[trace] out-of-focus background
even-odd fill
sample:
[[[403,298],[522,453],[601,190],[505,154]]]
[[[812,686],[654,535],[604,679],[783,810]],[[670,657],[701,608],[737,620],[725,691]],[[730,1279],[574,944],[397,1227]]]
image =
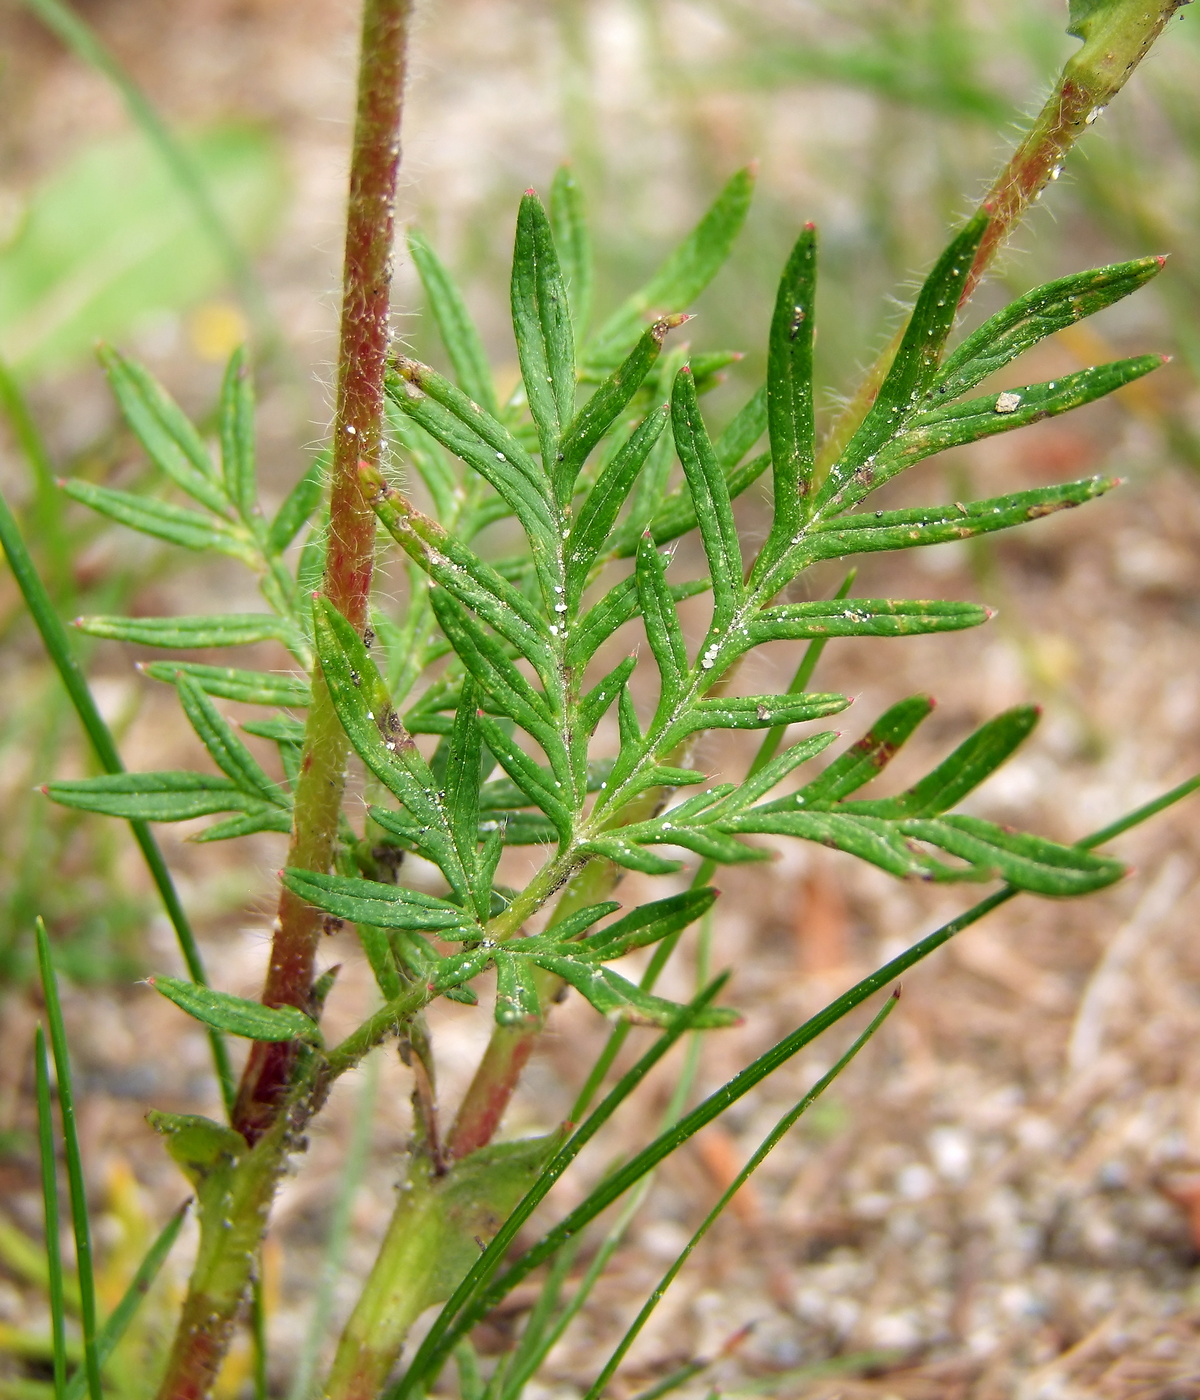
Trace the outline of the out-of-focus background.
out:
[[[1195,933],[1200,824],[1187,804],[1118,843],[1136,876],[1086,903],[1014,902],[913,973],[888,1028],[767,1164],[677,1283],[629,1358],[627,1395],[695,1357],[717,1358],[688,1394],[1178,1400],[1200,1396],[1200,950]],[[570,159],[596,222],[601,309],[637,284],[740,164],[758,161],[758,195],[730,265],[700,299],[688,333],[698,350],[744,350],[706,410],[718,425],[759,381],[773,284],[800,223],[815,220],[823,237],[818,346],[826,416],[895,325],[901,300],[981,193],[1071,48],[1064,6],[1049,0],[789,0],[423,0],[413,44],[401,206],[459,275],[502,377],[516,377],[505,292],[516,200]],[[327,432],[357,16],[351,0],[85,0],[77,9],[186,147],[245,257],[239,272],[210,236],[110,80],[72,53],[18,0],[0,11],[0,356],[29,401],[51,458],[34,472],[0,424],[0,478],[64,613],[252,608],[248,578],[153,546],[64,502],[55,475],[137,486],[147,470],[119,423],[90,349],[102,337],[144,360],[201,422],[209,422],[224,357],[247,335],[258,349],[260,455],[268,499],[280,500]],[[993,625],[965,635],[830,646],[817,684],[857,696],[858,726],[903,694],[929,689],[941,702],[900,779],[1002,707],[1035,698],[1045,709],[1037,736],[982,792],[977,811],[1071,840],[1200,768],[1200,106],[1195,93],[1200,24],[1185,10],[1071,160],[978,298],[971,317],[1052,276],[1149,252],[1171,255],[1151,289],[1038,348],[1014,384],[1156,348],[1174,362],[1099,406],[923,464],[892,491],[897,504],[963,499],[1104,471],[1128,479],[1121,492],[977,549],[951,544],[866,565],[857,592],[976,598],[999,609]],[[51,1394],[30,1082],[32,918],[46,916],[65,978],[107,1302],[119,1295],[141,1248],[185,1190],[142,1117],[148,1107],[212,1112],[203,1034],[138,981],[178,959],[125,828],[49,807],[35,785],[87,767],[76,726],[5,572],[0,584],[0,1398]],[[829,851],[805,848],[724,876],[714,958],[738,968],[730,992],[746,1023],[707,1040],[697,1093],[715,1085],[851,981],[969,902],[961,891],[912,889]],[[390,1060],[340,1090],[281,1196],[265,1266],[274,1394],[286,1395],[307,1349],[346,1142],[356,1121],[369,1123],[372,1143],[340,1272],[328,1277],[328,1315],[345,1315],[387,1215],[408,1125],[403,1072]],[[841,1048],[823,1043],[697,1141],[655,1187],[627,1248],[529,1396],[578,1396],[645,1293],[772,1121]],[[261,979],[282,837],[196,848],[170,827],[160,835],[221,987],[252,996]],[[80,646],[130,768],[203,765],[166,689],[137,675],[133,647]],[[563,1006],[513,1114],[512,1131],[546,1129],[564,1113],[602,1029],[587,1007]],[[113,1394],[139,1397],[187,1263],[183,1247],[130,1342]],[[436,1025],[445,1096],[453,1102],[486,1031],[486,1012],[457,1007]],[[401,257],[395,304],[399,334],[420,356],[440,361],[411,270]],[[334,1018],[370,997],[361,957],[343,937],[326,960],[345,964]],[[529,1302],[520,1294],[476,1341],[497,1351]],[[243,1393],[248,1363],[241,1347],[222,1382],[225,1396]],[[759,663],[763,690],[786,682],[794,657]]]

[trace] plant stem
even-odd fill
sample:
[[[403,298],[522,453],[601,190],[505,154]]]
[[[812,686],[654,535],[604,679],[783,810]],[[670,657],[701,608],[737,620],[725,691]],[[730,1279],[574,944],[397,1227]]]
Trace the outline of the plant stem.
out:
[[[1083,23],[1084,43],[1067,61],[1053,90],[1031,128],[992,185],[980,206],[991,216],[962,293],[960,306],[968,301],[1001,247],[1049,182],[1056,178],[1071,148],[1123,86],[1171,17],[1187,0],[1115,0]],[[898,349],[908,320],[896,331],[830,429],[817,457],[817,475],[823,477],[841,454],[873,404]]]
[[[328,549],[323,591],[348,620],[361,629],[367,617],[375,531],[374,516],[358,485],[359,465],[377,459],[382,434],[384,373],[389,340],[389,305],[400,128],[411,0],[365,0],[348,207]],[[249,1285],[277,1180],[299,1129],[324,1095],[295,1083],[298,1052],[295,1044],[254,1042],[241,1083],[232,1121],[252,1149],[239,1165],[225,1215],[229,1228],[205,1231],[159,1400],[201,1400],[210,1393]],[[324,872],[332,862],[343,793],[347,741],[318,667],[306,727],[288,865]],[[309,1009],[321,919],[319,913],[285,890],[281,892],[263,1003]]]
[[[350,174],[327,562],[323,591],[343,615],[360,630],[367,620],[376,520],[359,484],[359,465],[377,461],[382,434],[396,184],[400,157],[399,138],[411,0],[366,0],[363,16],[356,123]],[[313,678],[313,699],[307,723],[287,865],[324,873],[331,865],[341,805],[348,744],[318,668]],[[282,889],[263,1001],[270,1006],[289,1004],[308,1010],[321,914],[288,891]],[[258,1042],[253,1047],[239,1091],[234,1123],[251,1144],[270,1125],[288,1086],[295,1054],[293,1046]]]

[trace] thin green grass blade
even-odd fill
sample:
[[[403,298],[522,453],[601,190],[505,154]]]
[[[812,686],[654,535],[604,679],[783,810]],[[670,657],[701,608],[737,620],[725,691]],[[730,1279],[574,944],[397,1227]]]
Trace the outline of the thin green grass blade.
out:
[[[183,194],[195,211],[197,222],[213,244],[248,311],[270,339],[274,339],[268,302],[248,257],[212,197],[203,174],[188,151],[175,138],[146,96],[88,25],[64,0],[21,0],[25,7],[57,35],[82,61],[102,74],[119,93],[132,119],[149,144],[156,149]]]
[[[46,1244],[45,1256],[49,1275],[49,1299],[51,1314],[54,1387],[56,1395],[62,1395],[65,1389],[67,1360],[65,1327],[66,1315],[61,1247],[56,1162],[49,1071],[45,1038],[42,1026],[38,1025],[35,1031],[34,1056],[37,1104],[39,1149],[43,1194]]]
[[[39,917],[35,926],[38,959],[57,1084],[76,1254],[84,1350],[84,1368],[90,1400],[103,1400],[96,1342],[96,1296],[86,1191],[76,1122],[70,1064],[61,1007],[48,937],[43,921]]]
[[[110,775],[125,771],[113,737],[100,713],[82,671],[73,654],[68,635],[37,572],[6,501],[0,495],[0,539],[12,572],[49,656],[55,666],[102,769]],[[199,948],[158,844],[144,821],[133,821],[130,825],[171,924],[191,979],[202,985],[208,982]],[[217,1076],[226,1108],[231,1110],[236,1093],[236,1082],[223,1038],[214,1031],[209,1035]]]
[[[191,1201],[187,1201],[177,1209],[150,1247],[118,1303],[97,1334],[96,1347],[98,1362],[102,1367],[124,1335],[176,1241],[188,1214]],[[86,1386],[86,1375],[79,1370],[61,1393],[62,1400],[83,1400]]]
[[[614,1350],[584,1399],[598,1400],[629,1350],[672,1283],[704,1236],[724,1211],[734,1196],[801,1116],[847,1067],[879,1029],[895,1007],[899,991],[890,996],[868,1026],[846,1052],[778,1122],[741,1169],[663,1276]]]

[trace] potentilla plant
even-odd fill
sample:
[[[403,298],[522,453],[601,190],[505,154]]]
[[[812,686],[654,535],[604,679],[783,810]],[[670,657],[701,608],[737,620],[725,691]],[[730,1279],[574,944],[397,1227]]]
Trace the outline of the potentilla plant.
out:
[[[902,697],[847,748],[822,762],[848,697],[809,689],[819,652],[833,637],[897,638],[980,626],[990,614],[976,603],[858,597],[789,601],[789,587],[817,563],[989,535],[1095,499],[1116,484],[1100,476],[979,501],[877,510],[871,496],[899,473],[941,451],[1081,407],[1157,368],[1162,357],[1147,353],[1050,380],[979,393],[981,384],[1049,335],[1128,296],[1162,270],[1158,256],[1073,274],[1027,293],[949,349],[958,312],[1008,231],[1177,7],[1096,1],[1071,6],[1082,45],[1024,144],[930,271],[900,333],[818,451],[812,375],[819,239],[806,225],[786,261],[767,335],[767,383],[717,432],[701,406],[730,354],[690,351],[682,336],[689,306],[726,260],[749,205],[752,175],[740,171],[654,277],[593,329],[591,244],[579,188],[564,169],[543,201],[527,191],[518,210],[510,302],[522,383],[502,399],[456,283],[419,232],[407,240],[451,369],[450,377],[389,348],[388,291],[408,6],[401,0],[367,0],[352,175],[334,442],[268,520],[255,485],[253,386],[244,352],[231,358],[221,394],[216,453],[147,371],[109,349],[101,357],[122,413],[152,462],[188,504],[72,480],[69,495],[121,524],[182,548],[225,555],[256,572],[267,610],[247,615],[78,619],[87,634],[177,650],[280,641],[295,662],[292,674],[156,659],[144,673],[171,686],[213,763],[207,772],[125,773],[8,516],[3,537],[24,591],[107,772],[47,786],[54,802],[131,821],[179,932],[192,980],[158,976],[154,987],[209,1029],[230,1119],[149,1115],[195,1189],[201,1240],[160,1397],[208,1396],[254,1280],[277,1180],[335,1081],[389,1041],[412,1070],[415,1131],[392,1221],[319,1393],[333,1398],[423,1395],[454,1355],[464,1397],[517,1397],[581,1306],[612,1251],[607,1243],[580,1279],[571,1271],[583,1229],[707,1123],[940,944],[1016,893],[1077,897],[1121,879],[1123,864],[1095,848],[1194,787],[1185,786],[1072,847],[955,810],[1030,734],[1038,715],[1027,705],[997,715],[903,793],[875,798],[868,787],[932,710],[928,696]],[[833,1002],[608,1174],[573,1210],[515,1257],[514,1238],[585,1145],[679,1038],[731,1024],[718,976],[684,1006],[661,997],[654,984],[685,931],[711,919],[720,956],[716,867],[770,858],[762,837],[820,842],[902,878],[999,888]],[[264,996],[253,1003],[210,986],[147,823],[209,816],[204,842],[268,831],[290,836]],[[172,1220],[119,1308],[101,1325],[90,1280],[90,1243],[61,1020],[44,929],[38,937],[61,1104],[82,1303],[83,1363],[68,1380],[58,1263],[54,1345],[59,1394],[101,1396],[103,1364],[179,1230]],[[546,1138],[497,1141],[506,1107],[554,1005],[564,994],[581,996],[615,1027],[565,1126]],[[381,1004],[348,1038],[328,1045],[319,1023],[333,977],[314,968],[321,930],[353,928],[374,973]],[[442,1115],[426,1008],[445,996],[495,1021],[475,1078],[450,1122]],[[545,1265],[543,1292],[509,1354],[485,1377],[470,1344],[470,1329],[520,1281]],[[760,646],[805,643],[787,692],[743,694],[739,664]],[[745,770],[712,775],[691,760],[701,736],[723,729],[762,731],[758,754]],[[697,1232],[698,1240],[744,1179],[891,1012],[890,997],[844,1057],[783,1118]],[[59,1257],[48,1057],[39,1033],[37,1067],[51,1258]],[[400,547],[410,586],[399,616],[370,598],[379,541]],[[765,477],[771,482],[772,524],[757,549],[739,535],[731,501]],[[623,870],[668,877],[688,869],[689,888],[628,908],[612,898]],[[222,711],[224,699],[263,707],[243,729],[277,746],[281,776],[263,769]],[[599,1396],[695,1238],[597,1373],[590,1395]],[[613,1082],[609,1075],[629,1025],[657,1030],[645,1054]],[[480,541],[489,524],[513,521],[522,547],[498,559]],[[416,1317],[445,1302],[405,1370],[395,1368]],[[671,556],[681,537],[696,536],[705,567],[689,578]],[[233,1084],[224,1047],[230,1034],[253,1042],[240,1084]],[[343,800],[348,762],[365,768],[369,807]],[[678,605],[695,597],[705,620],[698,636],[684,631]],[[643,642],[626,655],[609,640],[630,622]],[[617,966],[637,949],[653,950],[639,979]]]

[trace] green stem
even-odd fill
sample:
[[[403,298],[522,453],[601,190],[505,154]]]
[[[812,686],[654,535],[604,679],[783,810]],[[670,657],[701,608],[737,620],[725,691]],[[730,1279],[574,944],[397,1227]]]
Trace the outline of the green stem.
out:
[[[1172,16],[1188,0],[1110,0],[1080,25],[1085,42],[1066,63],[1052,92],[1029,131],[994,182],[980,205],[991,217],[965,285],[960,306],[969,299],[1001,247],[1042,192],[1058,174],[1068,153],[1109,102],[1116,96]],[[831,428],[817,457],[817,476],[822,479],[841,454],[873,404],[902,339],[906,323],[899,327]]]

